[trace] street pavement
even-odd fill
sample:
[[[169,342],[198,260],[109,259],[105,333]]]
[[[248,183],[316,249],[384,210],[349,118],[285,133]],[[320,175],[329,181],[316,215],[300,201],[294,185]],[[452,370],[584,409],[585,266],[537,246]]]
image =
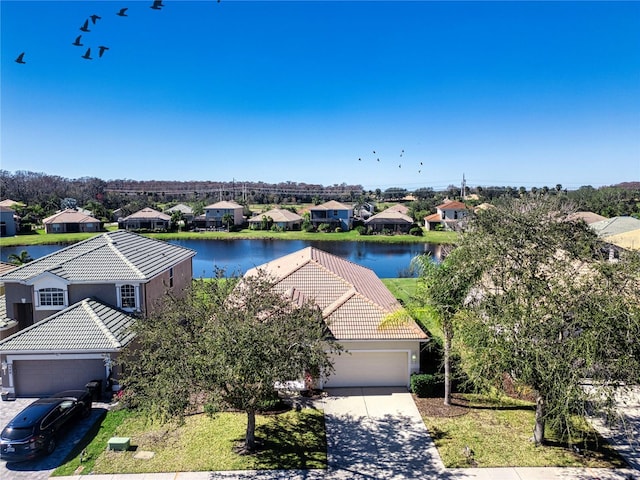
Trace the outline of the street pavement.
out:
[[[129,475],[125,474],[91,475],[91,480],[220,480],[224,479],[247,480],[367,480],[436,479],[489,480],[545,480],[549,479],[576,480],[640,480],[640,470],[632,468],[618,469],[557,468],[489,468],[445,469],[435,446],[427,431],[409,392],[388,388],[331,389],[329,396],[317,402],[317,407],[324,410],[327,436],[328,470],[282,471],[178,472],[174,473]],[[621,453],[626,456],[631,455],[632,464],[637,465],[638,420],[636,407],[640,407],[640,391],[628,398],[623,410],[627,413],[624,434],[615,426],[610,428],[612,438],[620,438]],[[47,463],[45,459],[40,467],[27,471],[0,465],[0,478],[10,480],[45,480],[53,468],[62,458]],[[84,477],[76,476],[54,478],[60,480],[79,480]],[[634,436],[631,448],[627,439],[631,431]],[[64,457],[63,450],[54,452]]]

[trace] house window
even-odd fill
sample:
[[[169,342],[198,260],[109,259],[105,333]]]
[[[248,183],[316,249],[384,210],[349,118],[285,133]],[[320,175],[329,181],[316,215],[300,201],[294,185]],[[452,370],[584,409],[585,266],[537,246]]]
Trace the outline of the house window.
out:
[[[39,305],[42,306],[55,306],[53,307],[65,306],[65,294],[64,290],[56,288],[44,288],[39,291]]]
[[[120,292],[121,308],[129,308],[133,309],[136,308],[136,294],[134,285],[127,284],[120,287]]]
[[[174,273],[173,268],[172,266],[169,270],[169,287],[172,288],[174,284]]]
[[[334,210],[333,213],[334,216],[338,216],[338,210]]]

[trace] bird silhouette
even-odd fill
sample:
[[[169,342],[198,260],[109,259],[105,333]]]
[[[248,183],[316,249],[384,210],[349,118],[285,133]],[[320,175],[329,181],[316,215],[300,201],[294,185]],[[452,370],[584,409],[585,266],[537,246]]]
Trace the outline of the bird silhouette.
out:
[[[380,160],[381,159],[377,158],[377,161],[380,162]]]
[[[104,51],[109,49],[109,47],[103,46],[99,46],[99,57],[102,57],[104,53]]]
[[[375,150],[373,150],[373,154],[376,154]]]
[[[19,55],[15,60],[16,62],[20,64],[24,64],[27,63],[23,60],[25,53],[26,52],[23,52],[19,54]]]
[[[101,19],[101,17],[95,14],[94,14],[90,16],[91,19],[93,24],[95,24],[97,20]]]
[[[72,44],[76,46],[83,46],[83,45],[80,41],[80,40],[82,36],[83,35],[79,35]]]
[[[124,17],[125,16],[129,16],[126,13],[126,12],[128,9],[128,7],[124,7],[126,8],[121,8],[116,14],[116,15]]]
[[[80,30],[84,32],[90,32],[89,27],[88,29],[89,22],[88,18],[84,23],[82,27],[80,27]]]
[[[162,4],[162,0],[154,0],[153,4],[150,8],[154,9],[159,10],[165,5]]]
[[[358,157],[358,161],[361,161],[363,159],[359,158]]]
[[[85,54],[81,56],[83,57],[82,58],[90,60],[92,60],[91,56],[91,48],[88,48]]]

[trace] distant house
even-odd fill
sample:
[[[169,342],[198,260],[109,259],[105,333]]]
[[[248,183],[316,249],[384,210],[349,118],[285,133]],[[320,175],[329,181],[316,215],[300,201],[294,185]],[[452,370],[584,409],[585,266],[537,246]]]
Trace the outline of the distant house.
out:
[[[371,217],[365,221],[365,226],[373,232],[380,233],[408,233],[414,222],[412,218],[397,209],[392,207],[381,212]]]
[[[310,208],[310,220],[313,226],[317,228],[320,224],[329,224],[332,230],[339,227],[344,231],[348,231],[351,230],[353,222],[353,208],[336,201],[332,200]]]
[[[190,206],[183,204],[178,204],[170,208],[164,212],[171,216],[175,212],[180,212],[185,222],[189,223],[193,222],[194,214],[193,210]]]
[[[0,360],[6,367],[0,373],[3,390],[22,396],[40,396],[67,389],[82,388],[89,380],[100,379],[105,383],[109,376],[117,375],[117,353],[132,339],[128,328],[136,317],[145,317],[158,307],[158,301],[166,294],[180,295],[193,280],[192,259],[195,254],[194,250],[120,230],[100,234],[1,274],[0,281],[5,285],[5,296],[0,296],[5,323],[13,322],[18,324],[17,332],[0,341]]]
[[[607,220],[607,217],[591,212],[582,211],[580,212],[576,212],[568,217],[571,220],[582,220],[589,225],[598,222],[602,221]]]
[[[240,225],[244,224],[243,206],[233,201],[222,201],[209,205],[204,208],[205,211],[204,220],[206,228],[217,228],[228,227],[223,220],[226,215],[230,215],[233,220],[233,225]]]
[[[11,208],[4,206],[0,206],[0,237],[8,237],[15,236],[17,231],[15,217],[15,212]]]
[[[640,250],[640,220],[629,216],[618,216],[592,223],[591,222],[590,226],[602,240],[611,245],[629,250]]]
[[[269,229],[272,224],[283,230],[300,230],[304,218],[295,213],[285,209],[276,208],[257,215],[248,220],[250,228],[258,229],[266,224]]]
[[[468,215],[469,211],[463,202],[455,201],[445,201],[444,203],[436,207],[436,213],[429,215],[424,218],[425,228],[428,230],[433,230],[439,228],[447,230],[454,230],[461,220],[462,220]]]
[[[43,224],[47,233],[63,233],[98,232],[103,230],[103,223],[99,220],[75,209],[66,209],[44,219]]]
[[[383,326],[384,321],[392,315],[403,315],[403,308],[372,270],[312,247],[308,247],[249,270],[245,276],[256,275],[260,270],[275,279],[275,288],[294,301],[312,301],[322,313],[329,335],[345,348],[345,353],[333,356],[335,371],[330,377],[321,379],[322,387],[340,387],[409,386],[411,374],[419,371],[421,346],[428,340],[427,336],[407,313],[404,322]]]
[[[1,201],[0,202],[0,207],[7,207],[13,209],[15,209],[15,207],[23,206],[25,204],[9,199],[5,199]]]
[[[130,215],[119,221],[119,228],[127,230],[169,230],[171,226],[171,216],[148,207],[141,210]]]

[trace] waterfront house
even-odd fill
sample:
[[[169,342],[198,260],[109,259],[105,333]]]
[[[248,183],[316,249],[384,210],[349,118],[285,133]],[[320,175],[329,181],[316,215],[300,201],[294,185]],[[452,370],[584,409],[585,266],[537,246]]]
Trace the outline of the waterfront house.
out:
[[[339,227],[344,231],[348,231],[351,230],[353,223],[353,207],[341,203],[334,200],[332,200],[310,208],[309,210],[311,223],[316,228],[322,224],[326,224],[330,225],[330,229],[334,230]]]

